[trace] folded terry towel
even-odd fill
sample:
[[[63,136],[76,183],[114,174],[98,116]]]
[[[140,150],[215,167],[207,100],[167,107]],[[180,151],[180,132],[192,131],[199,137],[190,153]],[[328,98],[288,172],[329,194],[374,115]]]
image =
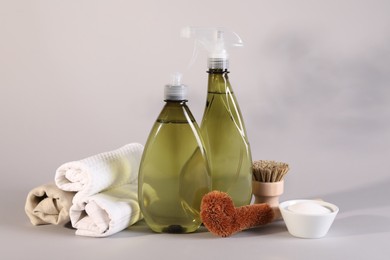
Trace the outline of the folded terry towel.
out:
[[[74,192],[68,192],[61,190],[54,184],[46,184],[37,187],[31,190],[28,194],[25,205],[25,211],[30,220],[33,225],[50,224],[56,224],[54,225],[64,224],[70,221],[69,210],[72,204],[72,200],[75,194]]]
[[[133,183],[134,184],[126,184],[79,200],[73,204],[70,210],[70,216],[73,228],[76,228],[76,235],[95,237],[105,237],[116,233],[135,223],[142,218],[138,202],[138,185]]]
[[[131,143],[116,150],[95,155],[82,160],[69,162],[62,165],[56,170],[55,179],[55,183],[61,190],[77,192],[72,202],[76,202],[82,198],[128,183],[138,183],[138,172],[143,149],[143,145],[136,143]]]

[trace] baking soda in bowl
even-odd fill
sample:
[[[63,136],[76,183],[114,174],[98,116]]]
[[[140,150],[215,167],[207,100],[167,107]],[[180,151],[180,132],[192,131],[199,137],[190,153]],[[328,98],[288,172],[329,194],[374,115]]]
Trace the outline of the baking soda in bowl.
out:
[[[303,202],[299,202],[288,206],[288,210],[295,213],[306,214],[320,215],[321,214],[327,214],[332,212],[330,209],[315,202],[311,201],[305,201]]]
[[[316,200],[289,200],[291,201],[286,201],[279,204],[279,208],[285,223],[290,234],[296,237],[303,238],[320,238],[326,235],[334,220],[339,210],[337,206],[328,202]]]

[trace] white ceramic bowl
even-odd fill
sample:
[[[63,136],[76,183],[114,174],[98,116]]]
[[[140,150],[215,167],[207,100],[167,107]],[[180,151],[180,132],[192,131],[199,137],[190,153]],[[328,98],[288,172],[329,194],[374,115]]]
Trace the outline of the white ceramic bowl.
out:
[[[278,204],[284,221],[290,234],[296,237],[305,238],[319,238],[324,237],[327,233],[333,222],[339,210],[337,206],[327,202],[314,200],[290,200]],[[297,209],[298,203],[311,203],[316,204],[314,208],[318,207],[318,210],[322,208],[324,212],[318,212],[315,210],[311,212],[309,210],[292,210],[294,204],[296,209]]]

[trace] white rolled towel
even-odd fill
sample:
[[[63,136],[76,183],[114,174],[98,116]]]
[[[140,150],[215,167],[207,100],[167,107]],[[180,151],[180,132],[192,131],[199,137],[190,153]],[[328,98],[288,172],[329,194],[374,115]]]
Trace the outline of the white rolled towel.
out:
[[[142,218],[138,202],[138,185],[133,183],[134,184],[127,184],[99,193],[82,199],[76,202],[71,206],[69,214],[72,225],[76,229],[76,235],[95,237],[106,237],[123,230],[135,223]]]
[[[74,161],[63,164],[56,170],[55,177],[55,184],[61,189],[67,191],[77,192],[73,199],[73,203],[74,203],[81,199],[108,189],[114,188],[124,184],[133,183],[138,183],[138,172],[144,146],[136,142],[124,146],[119,149],[95,155],[78,161]]]

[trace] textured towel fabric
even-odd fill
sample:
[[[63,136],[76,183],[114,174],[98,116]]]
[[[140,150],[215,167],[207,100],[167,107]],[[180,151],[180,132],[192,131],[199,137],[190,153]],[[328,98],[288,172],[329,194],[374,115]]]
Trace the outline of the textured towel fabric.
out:
[[[56,170],[55,178],[55,182],[58,187],[63,190],[77,192],[73,200],[74,203],[88,196],[93,195],[106,190],[130,183],[138,183],[138,172],[143,149],[143,145],[136,143],[131,143],[116,150],[99,154],[77,161],[69,162],[62,165]]]
[[[68,192],[61,190],[53,183],[39,186],[31,190],[28,194],[25,205],[25,211],[30,220],[33,225],[52,224],[57,225],[64,224],[70,221],[69,212],[70,208],[72,204],[72,200],[75,194],[74,192]]]
[[[70,217],[72,225],[76,229],[76,235],[95,237],[105,237],[116,233],[135,223],[141,219],[141,215],[138,200],[138,185],[133,183],[134,184],[127,184],[81,199],[73,204],[70,210]]]

